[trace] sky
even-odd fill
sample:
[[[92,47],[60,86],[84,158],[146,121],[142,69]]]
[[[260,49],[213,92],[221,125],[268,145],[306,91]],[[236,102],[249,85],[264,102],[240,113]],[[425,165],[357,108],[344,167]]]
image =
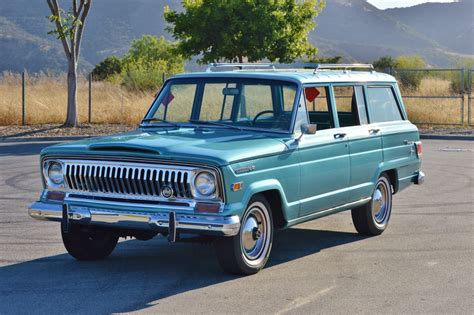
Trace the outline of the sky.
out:
[[[368,0],[368,2],[380,9],[383,9],[397,7],[405,7],[417,5],[422,3],[431,2],[454,2],[454,0],[401,0]]]

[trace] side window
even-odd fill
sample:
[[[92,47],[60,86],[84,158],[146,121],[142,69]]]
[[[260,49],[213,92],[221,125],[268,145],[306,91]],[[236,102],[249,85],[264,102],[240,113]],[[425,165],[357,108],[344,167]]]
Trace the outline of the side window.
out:
[[[317,129],[319,130],[332,128],[334,127],[329,98],[328,87],[320,86],[315,86],[313,87],[306,87],[304,90],[306,105],[308,111],[309,121],[313,124],[317,124]]]
[[[362,86],[334,86],[333,89],[336,102],[337,113],[339,121],[340,126],[344,127],[362,125],[368,123],[366,108]]]
[[[403,120],[403,119],[396,100],[393,91],[391,87],[387,87],[368,87],[368,105],[370,113],[371,118],[371,122],[385,122],[390,121]]]

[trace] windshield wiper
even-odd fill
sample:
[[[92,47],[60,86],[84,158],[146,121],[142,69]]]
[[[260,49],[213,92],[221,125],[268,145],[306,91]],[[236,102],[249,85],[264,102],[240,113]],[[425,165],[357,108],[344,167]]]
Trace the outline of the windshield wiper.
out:
[[[238,131],[243,131],[243,128],[238,127],[238,126],[221,123],[212,121],[196,120],[191,119],[189,122],[197,124],[203,124],[219,126],[224,127],[235,129],[240,130]]]
[[[141,121],[140,125],[143,126],[143,125],[143,123],[148,122],[152,122],[154,121],[161,122],[180,128],[181,126],[182,125],[172,122],[163,119],[152,117],[154,118],[146,118]],[[150,126],[148,125],[144,125],[145,126]]]

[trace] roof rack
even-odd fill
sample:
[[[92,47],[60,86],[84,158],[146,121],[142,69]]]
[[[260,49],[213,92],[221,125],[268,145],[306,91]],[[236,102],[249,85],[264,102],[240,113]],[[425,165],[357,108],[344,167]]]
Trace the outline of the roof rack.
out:
[[[211,72],[215,69],[220,68],[237,68],[240,70],[246,69],[250,69],[263,68],[263,69],[270,68],[271,70],[284,69],[314,69],[320,64],[314,63],[294,63],[290,64],[270,63],[210,63],[207,68],[205,72]]]
[[[367,69],[371,70],[371,72],[375,71],[373,65],[371,64],[318,64],[314,70],[314,74],[316,74],[319,70],[328,69],[344,69],[344,71],[347,71],[348,69],[352,69],[356,68],[361,69]]]
[[[213,70],[221,68],[236,68],[240,70],[246,69],[269,68],[275,71],[278,69],[314,69],[313,74],[316,74],[319,70],[330,69],[344,69],[344,71],[355,68],[360,69],[368,69],[373,72],[374,68],[372,64],[330,64],[308,63],[295,63],[291,64],[265,63],[210,63],[207,68],[205,72],[213,72]]]

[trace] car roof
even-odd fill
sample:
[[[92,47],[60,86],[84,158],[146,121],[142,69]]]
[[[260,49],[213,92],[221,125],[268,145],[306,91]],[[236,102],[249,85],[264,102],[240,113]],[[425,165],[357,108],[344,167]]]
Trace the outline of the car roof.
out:
[[[321,70],[315,71],[311,69],[285,70],[252,70],[214,71],[187,73],[175,75],[171,78],[244,78],[263,79],[289,81],[302,84],[321,83],[351,83],[372,82],[376,83],[380,82],[391,83],[395,83],[396,79],[392,76],[387,74],[374,71],[362,71],[340,70]]]

